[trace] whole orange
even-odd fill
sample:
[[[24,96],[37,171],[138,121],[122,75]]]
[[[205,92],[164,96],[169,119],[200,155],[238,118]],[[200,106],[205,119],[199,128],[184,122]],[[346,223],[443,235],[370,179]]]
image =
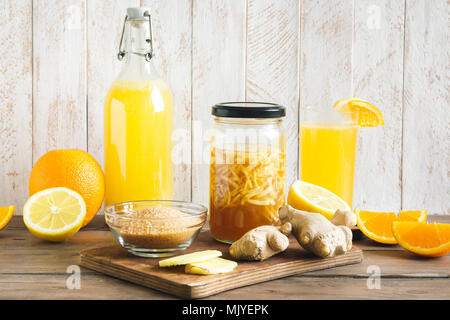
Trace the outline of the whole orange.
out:
[[[82,226],[84,226],[89,223],[101,207],[104,198],[105,188],[105,184],[104,175],[101,167],[92,155],[82,150],[74,149],[57,149],[48,152],[38,159],[32,169],[29,181],[29,190],[30,196],[37,192],[50,188],[57,187],[65,187],[73,190],[79,193],[85,201],[87,210],[85,219]]]

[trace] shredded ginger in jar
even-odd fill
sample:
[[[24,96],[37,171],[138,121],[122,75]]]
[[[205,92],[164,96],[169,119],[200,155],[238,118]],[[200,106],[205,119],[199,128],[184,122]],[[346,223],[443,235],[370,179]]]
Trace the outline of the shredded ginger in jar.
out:
[[[248,231],[258,226],[265,225],[279,225],[278,210],[285,203],[285,177],[286,173],[285,166],[286,156],[284,151],[268,151],[258,152],[254,151],[228,150],[213,148],[211,152],[210,177],[210,229],[213,236],[217,239],[227,242],[235,241]]]

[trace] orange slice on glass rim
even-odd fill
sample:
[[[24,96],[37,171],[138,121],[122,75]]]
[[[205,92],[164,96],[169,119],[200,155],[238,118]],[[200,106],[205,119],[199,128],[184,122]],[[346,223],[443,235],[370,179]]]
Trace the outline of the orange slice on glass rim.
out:
[[[346,98],[348,99],[343,99],[336,102],[333,107],[342,114],[347,115],[348,112],[351,116],[352,120],[356,122],[360,127],[374,127],[384,125],[384,119],[382,114],[380,110],[372,104],[364,100],[357,98]]]
[[[408,221],[395,221],[392,226],[392,231],[395,238],[402,247],[411,252],[426,257],[439,257],[450,253],[450,224],[438,223],[428,223]]]

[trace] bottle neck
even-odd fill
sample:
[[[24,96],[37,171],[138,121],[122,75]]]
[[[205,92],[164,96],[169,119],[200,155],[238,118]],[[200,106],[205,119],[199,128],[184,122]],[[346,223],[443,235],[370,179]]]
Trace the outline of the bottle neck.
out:
[[[122,69],[118,77],[119,80],[126,81],[147,81],[158,77],[153,65],[151,57],[148,55],[151,51],[150,34],[150,30],[148,24],[148,20],[139,20],[128,20],[125,25],[123,39],[124,45],[123,49],[124,53]]]

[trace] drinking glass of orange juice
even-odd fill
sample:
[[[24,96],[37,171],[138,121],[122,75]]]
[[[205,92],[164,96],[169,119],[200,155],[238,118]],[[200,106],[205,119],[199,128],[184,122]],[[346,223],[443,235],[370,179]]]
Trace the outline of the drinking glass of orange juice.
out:
[[[345,113],[336,111],[332,106],[328,109],[312,108],[310,107],[301,109],[300,134],[300,150],[301,180],[323,187],[331,191],[343,199],[351,208],[353,197],[353,187],[358,129],[358,124],[354,119],[358,118],[353,113],[358,111]]]

